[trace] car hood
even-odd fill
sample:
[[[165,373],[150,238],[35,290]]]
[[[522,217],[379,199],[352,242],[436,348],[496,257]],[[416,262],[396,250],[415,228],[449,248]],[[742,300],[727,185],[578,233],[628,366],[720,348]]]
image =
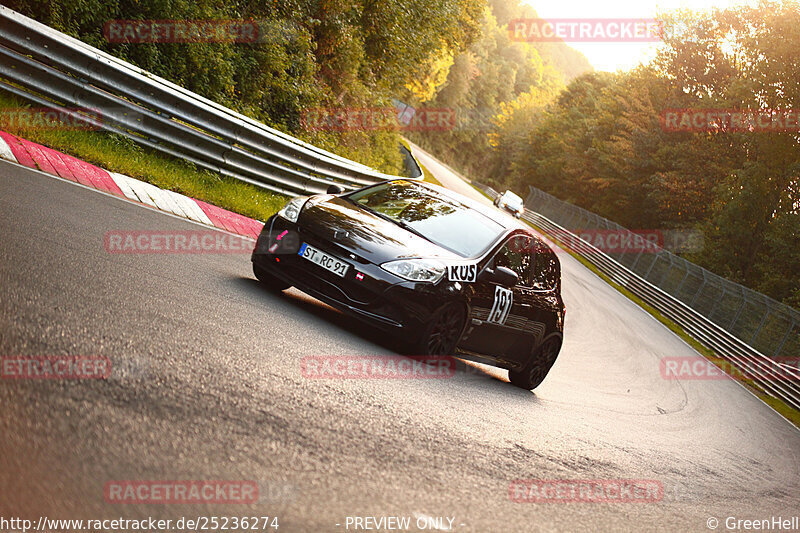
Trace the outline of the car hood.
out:
[[[320,240],[332,242],[374,264],[379,264],[396,259],[424,257],[459,262],[464,258],[364,209],[341,197],[311,197],[306,204],[298,220],[298,225],[302,232],[308,232]]]

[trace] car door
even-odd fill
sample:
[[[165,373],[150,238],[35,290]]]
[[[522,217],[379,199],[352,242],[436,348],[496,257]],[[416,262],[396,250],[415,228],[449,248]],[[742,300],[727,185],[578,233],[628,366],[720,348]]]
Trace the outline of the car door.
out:
[[[528,334],[525,329],[527,310],[532,306],[532,291],[529,284],[532,264],[532,241],[530,235],[518,234],[508,238],[485,264],[482,270],[503,266],[516,272],[519,277],[519,283],[514,287],[505,287],[481,277],[471,287],[472,294],[470,299],[471,313],[467,329],[459,346],[471,352],[510,362],[518,360],[520,348]]]
[[[544,336],[554,331],[560,330],[560,319],[562,307],[562,302],[560,296],[560,262],[554,253],[545,243],[537,242],[534,254],[534,265],[531,279],[533,312],[530,317],[533,322],[530,328],[536,331],[536,344],[540,343]]]

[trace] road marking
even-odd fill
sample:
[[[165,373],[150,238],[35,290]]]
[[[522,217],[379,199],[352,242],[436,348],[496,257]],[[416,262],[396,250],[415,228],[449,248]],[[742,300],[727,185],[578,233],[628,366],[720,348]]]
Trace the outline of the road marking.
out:
[[[0,158],[22,166],[90,188],[111,193],[157,209],[169,214],[250,238],[257,238],[263,226],[262,222],[168,190],[161,189],[148,183],[117,173],[111,172],[76,158],[12,135],[0,130]]]
[[[0,158],[2,158],[16,163],[18,162],[11,149],[4,139],[0,136]]]
[[[124,202],[128,205],[134,205],[144,209],[150,210],[154,209],[161,214],[192,224],[208,228],[207,224],[197,222],[197,221],[173,214],[173,213],[160,210],[153,205],[141,203],[135,195],[131,199],[136,201],[136,203],[132,203],[126,198],[121,197],[105,190],[99,189],[73,181],[67,179],[57,175],[47,173],[20,163],[14,163],[8,162],[25,170],[38,174],[91,191],[93,191],[111,198]],[[251,235],[242,235],[212,224],[211,229],[226,234],[250,240],[254,242],[257,240]],[[118,175],[133,181],[139,181],[120,174]]]
[[[184,218],[188,218],[201,223],[214,226],[214,224],[193,199],[172,191],[164,190],[122,174],[111,172],[111,177],[127,198],[145,203]]]
[[[139,199],[129,183],[133,179],[126,176],[118,173],[112,172],[110,174],[112,178],[117,185],[122,191],[125,196],[130,199],[138,202],[141,199]]]
[[[181,194],[170,191],[170,195],[173,199],[186,214],[190,218],[196,221],[210,225],[214,225],[210,219],[202,210],[194,200]]]
[[[150,206],[152,207],[159,208],[158,207],[148,194],[143,182],[125,176],[117,175],[115,181],[119,180],[123,181],[133,194],[132,199]],[[125,189],[122,190],[125,194]],[[121,190],[122,186],[120,186]]]
[[[147,190],[157,203],[160,199],[167,207],[167,210],[179,216],[190,218],[179,206],[172,196],[170,191],[151,186],[153,189]]]

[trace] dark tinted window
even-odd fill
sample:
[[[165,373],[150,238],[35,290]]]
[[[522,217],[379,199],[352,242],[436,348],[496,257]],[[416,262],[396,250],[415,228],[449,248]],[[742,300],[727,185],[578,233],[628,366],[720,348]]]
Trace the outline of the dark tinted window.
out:
[[[440,195],[414,183],[400,180],[378,185],[350,194],[348,198],[363,207],[410,228],[422,235],[429,240],[464,257],[474,257],[488,248],[503,230],[501,225],[480,212],[444,195]]]
[[[537,242],[535,246],[533,277],[532,275],[531,285],[534,289],[543,290],[550,290],[555,287],[560,277],[560,267],[559,262],[556,256],[550,248],[541,242]]]
[[[493,267],[503,266],[512,270],[518,274],[521,285],[530,285],[530,278],[532,262],[532,248],[533,242],[531,238],[523,235],[518,235],[510,239],[498,252],[495,256],[493,262]]]

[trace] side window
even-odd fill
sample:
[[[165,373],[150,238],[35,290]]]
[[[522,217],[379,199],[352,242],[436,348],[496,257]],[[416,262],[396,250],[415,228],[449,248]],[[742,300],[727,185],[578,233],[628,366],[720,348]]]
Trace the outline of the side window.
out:
[[[508,240],[495,256],[493,262],[495,267],[502,266],[510,269],[517,273],[519,277],[519,283],[523,285],[530,285],[532,261],[533,256],[532,251],[533,241],[529,236],[519,235]]]
[[[534,289],[541,290],[552,290],[558,282],[560,275],[560,266],[558,260],[552,250],[547,246],[542,243],[537,243],[534,258],[534,266],[531,285]]]

